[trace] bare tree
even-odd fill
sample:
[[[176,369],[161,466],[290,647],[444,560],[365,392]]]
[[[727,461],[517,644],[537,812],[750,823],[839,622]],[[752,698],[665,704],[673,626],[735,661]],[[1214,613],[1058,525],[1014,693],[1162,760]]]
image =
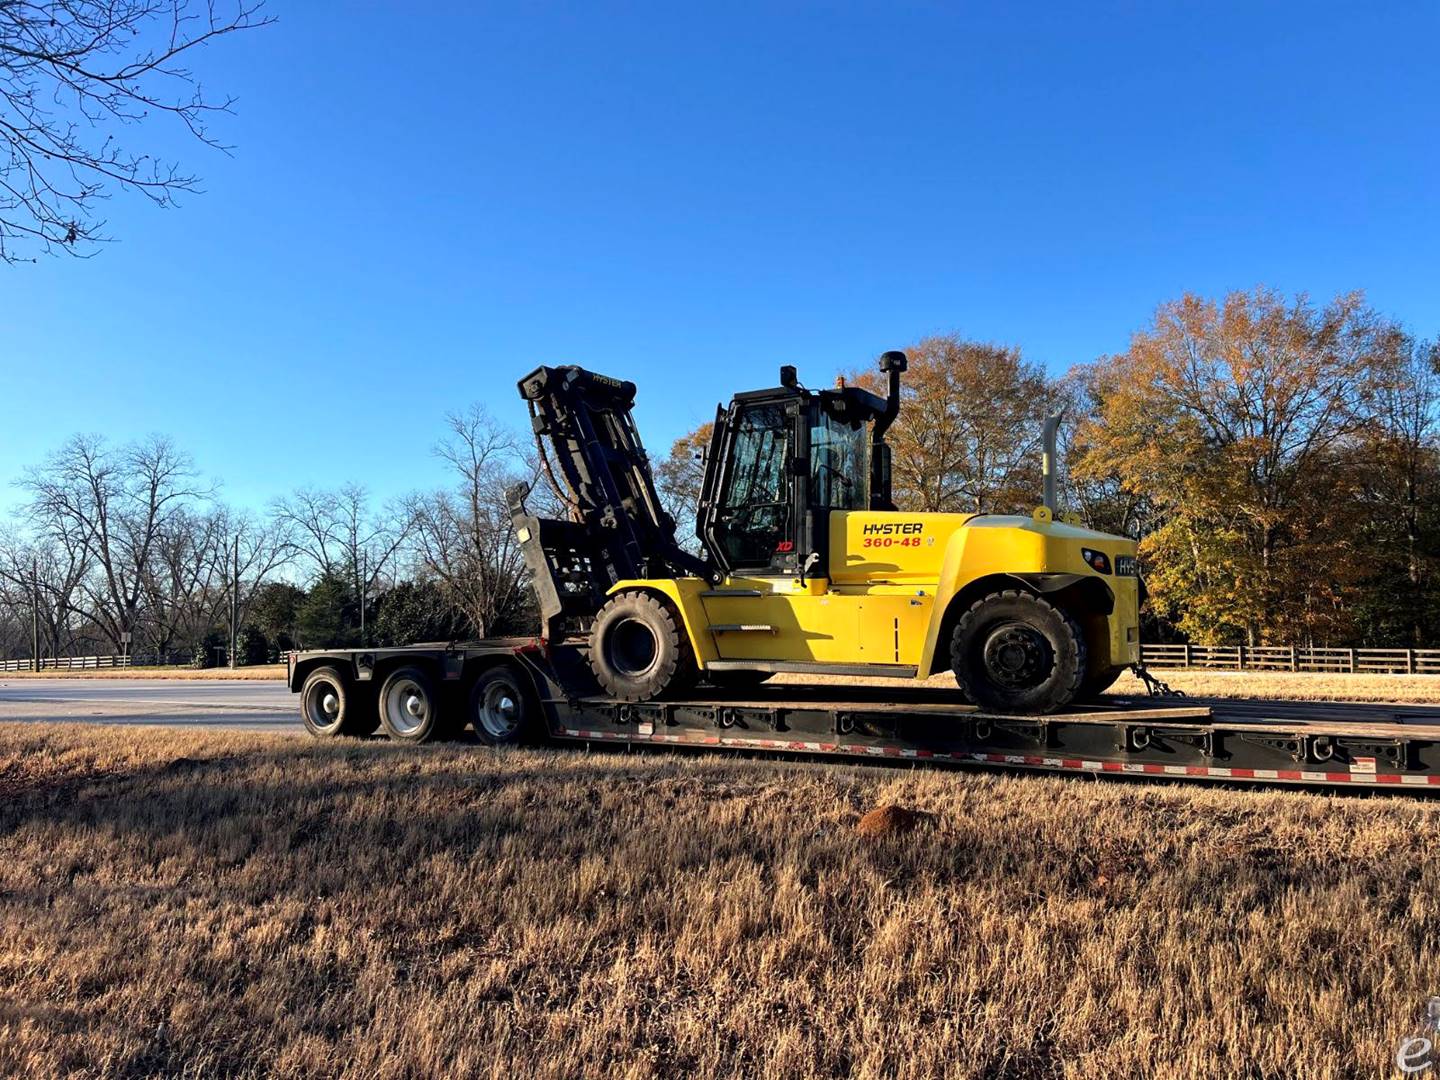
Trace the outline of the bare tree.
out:
[[[450,602],[465,615],[481,637],[516,622],[529,604],[523,557],[510,518],[505,490],[522,479],[524,464],[515,435],[494,421],[480,404],[447,418],[450,435],[434,451],[452,467],[458,479],[457,488],[418,499],[415,504],[415,552],[423,570],[438,579]],[[538,474],[527,469],[532,483]]]
[[[352,483],[337,490],[304,488],[272,504],[274,525],[285,532],[291,551],[308,561],[317,576],[334,576],[349,582],[356,596],[369,593],[392,567],[417,525],[409,502],[391,502],[372,513],[366,488]]]
[[[54,657],[71,653],[77,643],[77,636],[88,622],[81,603],[80,588],[91,566],[87,552],[71,533],[34,541],[24,538],[13,529],[6,529],[0,536],[0,588],[3,592],[3,602],[23,629],[21,645],[26,656],[31,650],[29,619],[38,602],[42,654]]]
[[[93,243],[104,240],[104,221],[95,217],[96,204],[118,189],[136,193],[163,207],[173,205],[178,194],[197,191],[197,177],[176,164],[127,147],[119,133],[142,123],[166,117],[205,145],[226,150],[208,131],[212,114],[230,111],[234,98],[208,99],[188,62],[199,50],[232,33],[268,24],[258,0],[0,0],[0,261],[15,262],[26,252],[87,254]]]
[[[146,584],[160,537],[192,501],[209,495],[198,486],[190,459],[167,439],[158,436],[115,450],[97,436],[75,436],[42,465],[25,471],[21,484],[31,495],[30,518],[38,536],[62,546],[73,545],[83,552],[95,571],[79,580],[88,612],[110,644],[118,650],[125,636],[134,630],[146,596]]]

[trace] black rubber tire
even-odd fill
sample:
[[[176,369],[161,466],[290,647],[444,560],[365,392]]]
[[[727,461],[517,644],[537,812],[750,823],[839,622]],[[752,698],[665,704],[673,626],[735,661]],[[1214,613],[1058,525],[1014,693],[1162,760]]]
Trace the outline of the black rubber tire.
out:
[[[739,670],[741,671],[730,671],[708,672],[704,674],[704,680],[714,687],[729,690],[746,690],[753,689],[773,678],[774,672]]]
[[[441,703],[430,676],[419,667],[402,667],[388,675],[381,687],[376,703],[381,727],[389,738],[398,742],[417,744],[431,742],[445,737],[446,729],[441,713]]]
[[[1127,669],[1122,665],[1106,665],[1090,672],[1082,682],[1074,700],[1078,702],[1092,701],[1106,692]]]
[[[540,728],[539,709],[518,673],[509,667],[501,665],[482,672],[472,686],[469,694],[467,715],[479,740],[488,745],[516,745],[534,741]]]
[[[1082,631],[1070,615],[1041,597],[1017,589],[990,594],[972,605],[957,621],[951,640],[952,669],[964,693],[980,708],[990,712],[1033,714],[1052,712],[1073,702],[1086,673],[1086,648]],[[1034,669],[1029,675],[1023,671],[1008,681],[990,655],[1001,649],[1001,634],[1021,637],[1026,643],[1026,664]]]
[[[676,612],[667,602],[641,590],[628,590],[612,596],[601,608],[591,629],[589,663],[603,691],[620,701],[637,702],[654,699],[668,692],[682,692],[695,684],[699,673],[687,635]]]
[[[311,671],[305,678],[299,695],[302,720],[308,733],[318,739],[331,739],[350,734],[354,719],[351,713],[355,704],[355,694],[347,686],[347,681],[335,667],[325,666]],[[327,698],[333,699],[333,705],[327,707]]]

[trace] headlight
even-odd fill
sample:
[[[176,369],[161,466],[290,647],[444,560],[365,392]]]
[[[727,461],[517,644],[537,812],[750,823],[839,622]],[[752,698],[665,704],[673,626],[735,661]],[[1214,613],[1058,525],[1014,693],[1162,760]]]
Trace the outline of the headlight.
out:
[[[1098,573],[1107,574],[1111,572],[1109,557],[1105,553],[1087,548],[1082,548],[1082,558],[1090,568]]]

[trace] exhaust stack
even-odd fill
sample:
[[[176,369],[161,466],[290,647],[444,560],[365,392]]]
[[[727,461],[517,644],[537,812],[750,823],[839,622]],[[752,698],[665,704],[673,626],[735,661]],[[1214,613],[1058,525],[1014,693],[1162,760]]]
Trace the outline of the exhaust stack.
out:
[[[1042,472],[1043,484],[1042,505],[1048,509],[1053,517],[1058,515],[1057,478],[1058,459],[1057,450],[1058,432],[1062,414],[1056,413],[1046,417],[1043,428]]]
[[[886,433],[898,415],[901,401],[901,375],[908,367],[907,357],[903,351],[887,351],[880,357],[880,371],[888,376],[888,391],[884,410],[874,420],[872,430],[870,503],[872,510],[892,511],[896,509],[892,497],[892,472],[890,451],[884,440]]]

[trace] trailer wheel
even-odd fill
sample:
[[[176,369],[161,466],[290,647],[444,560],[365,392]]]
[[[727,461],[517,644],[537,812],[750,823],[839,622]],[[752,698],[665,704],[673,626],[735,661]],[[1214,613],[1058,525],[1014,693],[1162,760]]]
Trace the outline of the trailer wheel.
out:
[[[351,733],[349,725],[353,720],[350,711],[354,703],[352,694],[347,691],[345,679],[335,667],[326,666],[315,669],[305,679],[300,694],[302,720],[307,731],[316,738],[328,739]]]
[[[689,642],[671,605],[642,590],[629,590],[612,596],[599,611],[591,630],[589,662],[599,684],[610,695],[622,701],[635,702],[653,699],[669,691],[681,690],[693,684],[699,674]]]
[[[1041,713],[1053,711],[1075,700],[1086,670],[1086,650],[1082,631],[1071,616],[1042,598],[1016,589],[988,595],[971,606],[956,624],[951,643],[951,660],[956,679],[968,697],[982,709],[1000,712]]]
[[[424,743],[438,739],[443,734],[438,699],[430,677],[417,667],[404,667],[395,671],[386,678],[377,697],[380,723],[388,737],[399,742]]]
[[[473,686],[469,696],[469,715],[477,737],[487,745],[509,745],[524,742],[532,734],[535,724],[535,708],[516,674],[502,665],[482,673]]]

